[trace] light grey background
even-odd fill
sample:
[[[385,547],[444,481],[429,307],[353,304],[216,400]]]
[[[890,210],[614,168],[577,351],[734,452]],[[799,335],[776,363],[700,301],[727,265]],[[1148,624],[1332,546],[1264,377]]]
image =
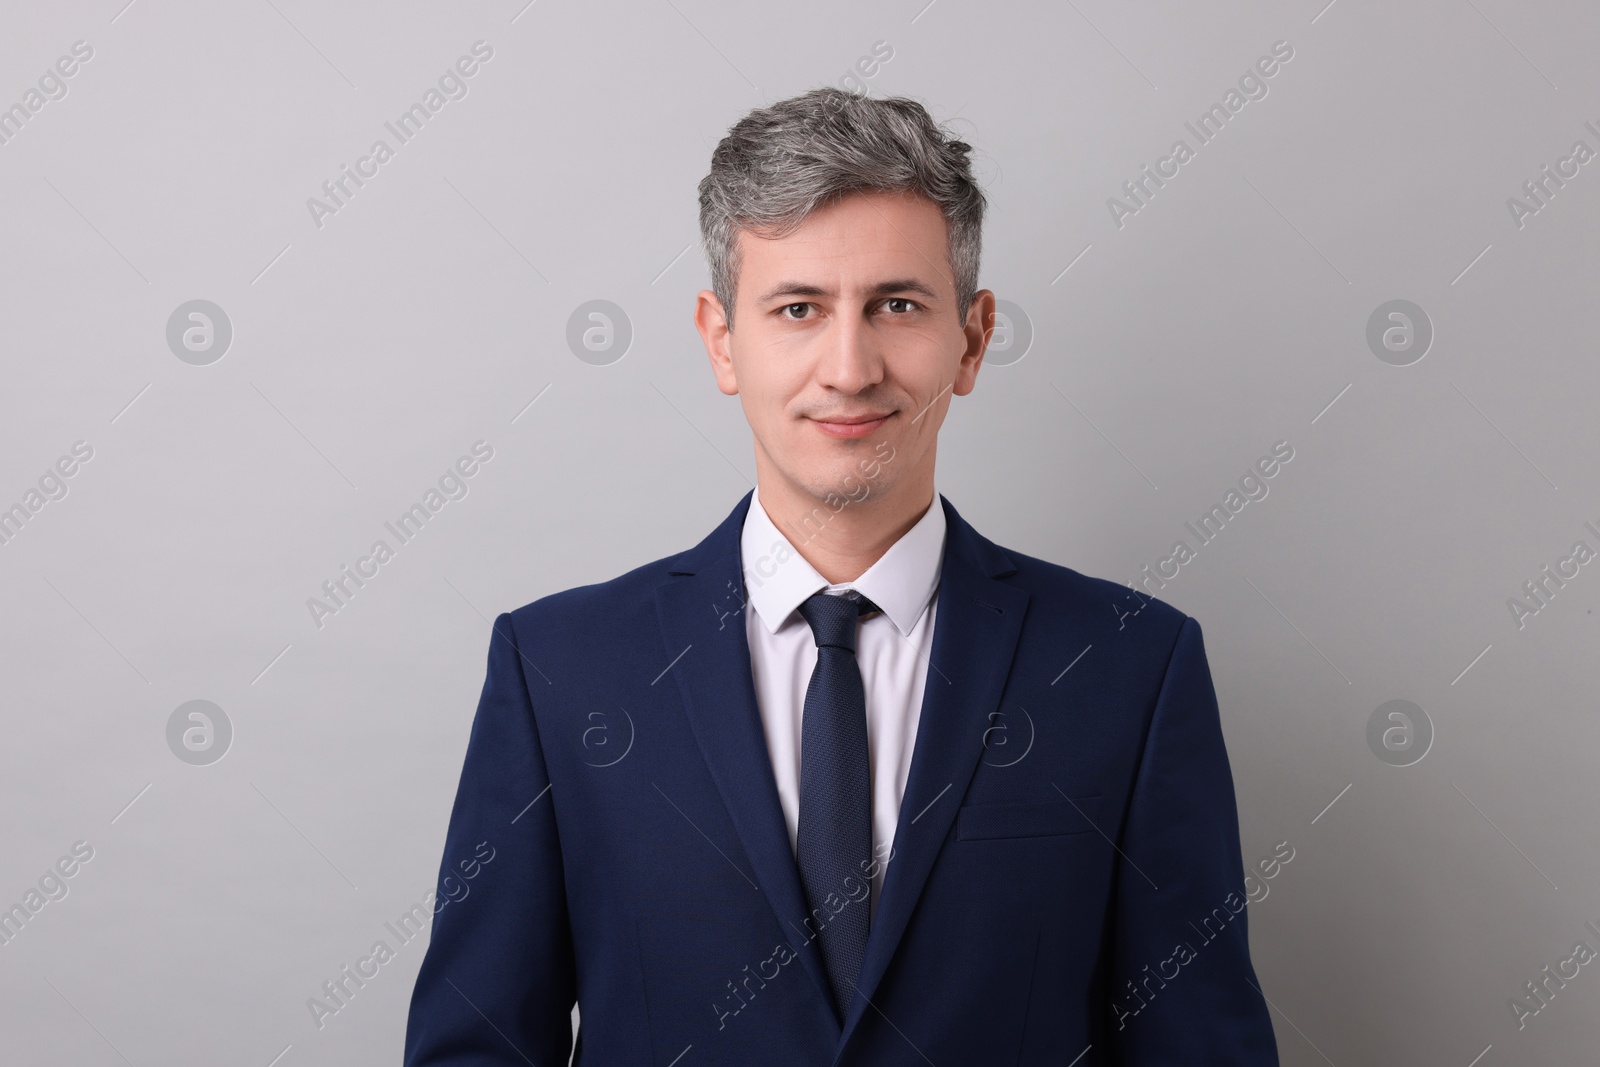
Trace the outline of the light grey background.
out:
[[[5,741],[0,746],[0,905],[13,905],[80,839],[95,855],[0,953],[0,1058],[11,1064],[397,1064],[420,938],[318,1029],[306,1002],[431,889],[496,613],[695,544],[750,487],[754,460],[738,402],[717,392],[689,315],[707,276],[697,245],[695,186],[720,135],[748,108],[840,79],[881,40],[894,51],[865,87],[916,96],[971,141],[991,204],[981,282],[1025,311],[1035,335],[1025,359],[987,368],[945,423],[938,483],[964,515],[998,543],[1118,581],[1132,581],[1281,439],[1295,457],[1159,594],[1203,623],[1234,772],[1247,864],[1289,841],[1296,854],[1249,912],[1252,949],[1286,1065],[1587,1063],[1600,1032],[1600,976],[1589,966],[1519,1032],[1507,1001],[1600,925],[1595,639],[1600,565],[1585,566],[1520,630],[1506,602],[1600,523],[1596,272],[1600,163],[1587,165],[1519,228],[1506,202],[1600,123],[1599,14],[1591,4],[1495,0],[979,5],[954,0],[757,6],[701,0],[436,4],[107,2],[8,6],[0,39],[0,105],[16,102],[79,39],[95,54],[0,152],[0,505],[10,507],[78,440],[94,455],[0,552]],[[306,605],[479,439],[495,456],[339,613],[317,628]],[[320,229],[305,205],[479,39],[494,57]],[[1294,59],[1120,229],[1106,202],[1175,141],[1280,39]],[[1367,348],[1367,317],[1392,298],[1419,304],[1436,331],[1425,358],[1397,368]],[[1396,768],[1367,747],[1368,717],[1395,698],[1421,706],[1437,734],[1425,759]],[[568,315],[592,298],[622,306],[635,334],[622,360],[596,367],[567,348]],[[167,748],[168,717],[195,698],[217,703],[235,731],[223,760],[192,767]],[[219,362],[195,367],[167,348],[167,318],[195,298],[224,308],[234,339]]]

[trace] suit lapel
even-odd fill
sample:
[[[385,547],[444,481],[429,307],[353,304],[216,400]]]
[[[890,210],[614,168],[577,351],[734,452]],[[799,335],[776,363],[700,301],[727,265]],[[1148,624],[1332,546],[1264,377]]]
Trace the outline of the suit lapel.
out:
[[[754,687],[747,634],[739,541],[752,493],[747,493],[722,524],[697,546],[672,561],[668,577],[657,589],[658,615],[669,656],[677,657],[669,670],[678,685],[693,733],[753,870],[754,878],[820,995],[819,1006],[836,1032],[839,1028],[824,968],[814,945],[806,945],[803,923],[807,911],[772,769]]]
[[[858,987],[841,1029],[832,1009],[830,987],[816,947],[806,943],[804,898],[781,807],[754,688],[746,627],[740,536],[753,493],[747,493],[723,522],[697,546],[672,560],[657,593],[658,617],[672,664],[667,673],[677,683],[693,733],[760,887],[815,986],[820,1008],[841,1032],[840,1049],[847,1042],[894,955],[956,815],[983,748],[983,739],[1008,678],[1028,600],[1028,592],[996,579],[1016,571],[1006,554],[968,525],[941,494],[947,522],[933,643],[914,749],[893,847]]]
[[[983,749],[983,740],[1009,674],[1029,597],[1026,591],[995,579],[1017,569],[999,548],[977,533],[941,495],[947,519],[946,544],[939,585],[933,642],[911,765],[879,906],[874,919],[856,997],[852,998],[839,1046],[842,1050],[871,1000],[897,948],[956,815]]]

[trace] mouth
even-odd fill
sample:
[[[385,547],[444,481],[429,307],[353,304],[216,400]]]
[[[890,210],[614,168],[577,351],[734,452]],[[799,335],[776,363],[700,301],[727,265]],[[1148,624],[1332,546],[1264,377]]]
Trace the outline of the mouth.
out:
[[[867,436],[883,425],[894,415],[893,411],[879,415],[867,413],[826,420],[818,419],[811,420],[825,433],[836,438],[855,438]]]

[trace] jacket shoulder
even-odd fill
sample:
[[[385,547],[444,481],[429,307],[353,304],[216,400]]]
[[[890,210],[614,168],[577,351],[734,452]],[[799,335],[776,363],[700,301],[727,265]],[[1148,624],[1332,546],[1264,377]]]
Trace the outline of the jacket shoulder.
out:
[[[586,620],[615,620],[633,611],[644,609],[654,613],[654,590],[667,575],[671,566],[683,553],[674,553],[641,565],[608,580],[572,587],[547,594],[508,612],[519,631],[528,626],[556,622],[564,626],[581,626]]]
[[[1030,594],[1030,616],[1037,612],[1045,621],[1114,634],[1130,634],[1170,651],[1188,617],[1182,610],[1133,586],[1095,576],[1005,547],[1000,548],[1017,570],[1003,579],[1026,589]]]

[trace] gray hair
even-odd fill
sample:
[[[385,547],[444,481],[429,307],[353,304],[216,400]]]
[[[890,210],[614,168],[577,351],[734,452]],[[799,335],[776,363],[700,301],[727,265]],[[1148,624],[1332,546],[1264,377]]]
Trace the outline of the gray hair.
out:
[[[801,225],[812,212],[856,191],[902,191],[922,195],[937,205],[947,224],[949,261],[953,270],[959,321],[964,323],[977,287],[985,197],[972,175],[967,145],[934,122],[921,104],[906,97],[875,98],[827,86],[752,111],[732,126],[713,152],[710,171],[698,186],[702,246],[710,269],[712,285],[732,328],[735,292],[740,267],[737,234],[742,229],[764,237],[783,237]]]

